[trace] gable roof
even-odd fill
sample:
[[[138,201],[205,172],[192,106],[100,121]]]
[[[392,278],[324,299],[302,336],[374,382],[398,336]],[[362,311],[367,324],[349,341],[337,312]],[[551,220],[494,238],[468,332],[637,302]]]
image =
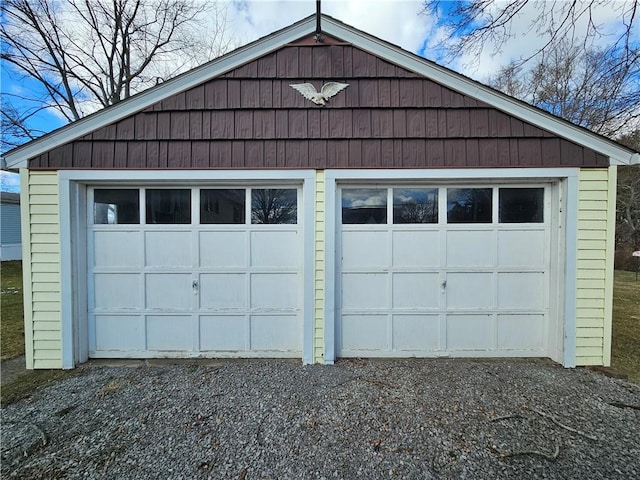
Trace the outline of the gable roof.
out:
[[[383,59],[417,73],[429,79],[482,101],[506,113],[609,157],[612,164],[640,164],[640,154],[600,135],[552,115],[538,108],[504,94],[471,79],[336,20],[322,14],[322,32],[349,43]],[[2,164],[3,168],[12,169],[26,167],[29,159],[149,107],[159,100],[179,93],[225,73],[250,61],[268,54],[288,44],[314,33],[316,29],[316,17],[313,15],[194,69],[54,131],[5,153]]]

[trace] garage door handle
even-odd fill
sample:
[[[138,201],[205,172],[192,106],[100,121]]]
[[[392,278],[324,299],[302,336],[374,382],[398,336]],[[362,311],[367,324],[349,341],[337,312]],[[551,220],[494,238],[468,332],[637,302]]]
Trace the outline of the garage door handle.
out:
[[[447,282],[445,281],[447,280],[441,282],[441,287],[443,290],[446,289]]]
[[[193,280],[192,284],[192,288],[195,290],[199,289],[198,288],[198,282],[197,280]]]

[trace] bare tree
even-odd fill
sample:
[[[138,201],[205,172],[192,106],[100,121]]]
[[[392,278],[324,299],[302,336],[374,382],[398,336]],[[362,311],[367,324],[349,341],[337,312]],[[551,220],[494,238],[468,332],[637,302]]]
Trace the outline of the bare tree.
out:
[[[544,57],[539,57],[532,65],[524,65],[514,62],[500,69],[487,83],[512,96],[519,98],[565,119],[611,138],[640,127],[640,62],[625,64],[621,57],[625,53],[617,49],[608,49],[584,48],[580,45],[573,45],[568,42],[562,42],[549,50]]]
[[[0,152],[3,152],[35,138],[46,132],[29,127],[29,119],[34,115],[38,113],[39,109],[35,108],[24,110],[21,112],[7,99],[3,97],[0,112]]]
[[[640,249],[640,166],[635,165],[633,166],[624,166],[618,167],[618,172],[616,226],[616,244],[626,255],[627,260],[631,259],[629,255],[631,251]],[[640,129],[636,129],[634,132],[624,135],[619,138],[620,142],[640,152]]]
[[[297,193],[295,189],[252,189],[252,223],[261,224],[293,224],[297,223]]]
[[[554,0],[546,1],[524,0],[478,0],[466,1],[423,0],[424,8],[423,13],[435,18],[438,26],[445,29],[449,40],[442,45],[443,54],[450,59],[463,53],[477,56],[486,47],[495,52],[501,51],[505,44],[515,38],[535,34],[545,38],[543,46],[521,61],[525,61],[545,52],[556,44],[581,38],[585,47],[590,45],[594,40],[602,40],[612,48],[624,53],[617,58],[625,65],[637,62],[639,54],[637,36],[640,20],[640,2],[636,0],[619,0],[615,1],[595,0]],[[596,10],[605,7],[609,13],[613,13],[621,25],[620,33],[614,34],[607,30]],[[528,28],[521,30],[514,26],[514,21],[525,12],[535,11]]]
[[[93,111],[117,103],[133,94],[223,53],[231,47],[226,14],[229,5],[218,0],[58,0],[4,0],[0,5],[0,14],[4,18],[0,25],[1,59],[9,72],[36,82],[43,94],[34,95],[30,92],[5,93],[16,100],[13,105],[27,105],[29,109],[47,108],[55,110],[68,121],[74,121]],[[17,111],[15,117],[26,122],[29,117],[28,113]]]

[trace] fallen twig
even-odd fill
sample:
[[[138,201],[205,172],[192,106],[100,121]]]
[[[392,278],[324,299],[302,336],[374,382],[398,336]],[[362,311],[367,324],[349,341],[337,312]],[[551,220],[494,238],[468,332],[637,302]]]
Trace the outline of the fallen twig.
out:
[[[560,422],[551,415],[547,414],[543,412],[533,408],[528,408],[533,412],[550,420],[555,424],[560,427],[564,429],[594,441],[598,441],[598,438],[581,431],[568,426]]]
[[[490,445],[490,449],[497,453],[501,458],[505,458],[509,457],[527,455],[534,455],[539,456],[546,459],[550,461],[554,461],[558,458],[560,451],[560,442],[556,438],[555,445],[555,451],[551,454],[536,450],[523,450],[511,452],[505,452],[500,450],[494,445]]]
[[[490,419],[491,422],[495,422],[509,419],[518,418],[523,419],[528,418],[520,414],[509,414],[511,415],[506,415],[493,418]]]
[[[619,408],[628,408],[633,409],[640,410],[640,405],[634,404],[628,404],[620,402],[609,402],[609,405]]]

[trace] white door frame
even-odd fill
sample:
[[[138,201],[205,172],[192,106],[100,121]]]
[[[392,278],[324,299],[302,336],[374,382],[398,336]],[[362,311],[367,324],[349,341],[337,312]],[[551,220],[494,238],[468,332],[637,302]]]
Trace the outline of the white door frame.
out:
[[[64,170],[59,172],[59,196],[61,267],[62,354],[63,368],[68,369],[88,360],[88,347],[86,231],[86,190],[88,185],[95,186],[114,184],[131,186],[164,185],[190,186],[244,184],[264,182],[279,183],[285,182],[302,184],[302,206],[300,210],[301,226],[303,230],[303,334],[302,357],[303,364],[313,363],[313,316],[314,256],[314,188],[315,172],[311,170]]]
[[[325,363],[332,364],[336,358],[336,330],[337,324],[336,305],[339,295],[336,294],[337,264],[336,254],[338,226],[338,183],[343,182],[355,182],[362,181],[370,185],[380,182],[387,184],[395,182],[470,182],[499,183],[512,181],[553,182],[559,185],[558,192],[553,194],[560,196],[557,200],[561,213],[557,221],[559,232],[552,241],[552,250],[558,255],[551,257],[551,282],[555,279],[558,286],[558,296],[556,301],[550,300],[550,316],[556,318],[554,332],[563,332],[563,338],[555,341],[555,348],[550,341],[549,356],[566,367],[575,367],[575,331],[576,251],[565,249],[565,245],[576,245],[577,237],[577,213],[578,207],[577,190],[579,168],[502,168],[494,169],[374,170],[326,170],[325,175],[326,208],[325,212],[326,240],[325,342]],[[557,325],[561,319],[563,326]]]

